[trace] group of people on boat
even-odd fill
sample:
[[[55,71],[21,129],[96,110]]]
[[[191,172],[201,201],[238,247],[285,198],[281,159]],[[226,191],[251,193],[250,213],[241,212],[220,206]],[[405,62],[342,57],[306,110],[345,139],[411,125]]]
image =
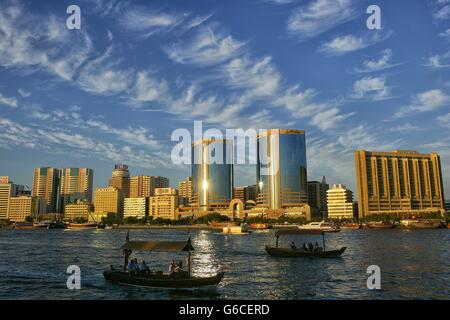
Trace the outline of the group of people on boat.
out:
[[[172,260],[172,261],[169,266],[169,276],[173,278],[181,277],[186,275],[189,273],[183,269],[183,263],[182,261],[178,261]]]
[[[315,242],[314,246],[311,242],[306,243],[308,244],[304,243],[303,244],[301,248],[303,251],[316,252],[322,252],[323,250],[323,248],[319,246],[318,242]],[[291,249],[297,249],[297,248],[294,242],[292,241],[291,245]]]
[[[136,258],[133,259],[131,259],[128,265],[128,270],[130,275],[134,275],[143,274],[148,275],[150,272],[150,270],[145,261],[143,259],[141,263],[138,263],[138,259]]]

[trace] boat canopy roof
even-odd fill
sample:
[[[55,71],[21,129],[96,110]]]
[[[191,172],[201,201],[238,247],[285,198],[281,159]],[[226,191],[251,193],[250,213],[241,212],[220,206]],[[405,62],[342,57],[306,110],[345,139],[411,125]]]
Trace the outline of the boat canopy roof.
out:
[[[321,230],[309,229],[289,229],[287,230],[278,230],[275,234],[276,237],[278,237],[282,235],[323,235],[324,233],[325,232]]]
[[[194,249],[189,240],[185,241],[128,241],[120,248],[123,249],[139,250],[150,251],[170,252],[193,251]]]

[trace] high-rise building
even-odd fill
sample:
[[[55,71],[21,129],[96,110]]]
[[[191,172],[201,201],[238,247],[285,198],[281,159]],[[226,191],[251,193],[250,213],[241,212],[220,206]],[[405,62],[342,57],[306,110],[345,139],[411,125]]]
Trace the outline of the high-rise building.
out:
[[[53,213],[57,212],[57,205],[59,185],[60,174],[60,170],[55,168],[49,167],[42,167],[40,168],[35,168],[34,171],[32,194],[33,197],[45,199],[45,213]]]
[[[154,219],[159,218],[175,220],[179,218],[176,216],[178,205],[178,199],[177,190],[173,188],[156,188],[154,196],[150,197],[149,213]]]
[[[257,189],[256,185],[253,185],[249,186],[243,186],[235,187],[233,190],[233,199],[237,199],[241,200],[244,204],[248,201],[251,200],[256,202],[257,196]]]
[[[145,197],[149,197],[154,195],[155,188],[165,188],[169,187],[169,179],[165,177],[157,176],[148,176],[141,175],[137,176],[130,177],[130,198]]]
[[[123,211],[123,191],[116,187],[110,187],[106,188],[100,188],[96,189],[94,196],[94,211],[97,213],[104,213],[106,214],[111,213],[115,214],[122,215]]]
[[[79,200],[76,201],[71,203],[66,204],[65,206],[64,215],[64,219],[67,220],[72,221],[76,219],[82,219],[89,220],[89,217],[92,210],[92,206],[91,203],[85,201]]]
[[[258,205],[272,209],[280,209],[301,206],[308,203],[307,182],[307,171],[305,134],[303,130],[280,129],[268,129],[263,133],[258,135],[257,141],[258,157],[257,171],[258,191]]]
[[[179,182],[178,185],[178,192],[180,204],[187,205],[192,201],[192,188],[193,190],[192,181],[192,177],[188,176],[185,180]]]
[[[10,200],[13,195],[13,186],[12,184],[7,177],[1,177],[1,179],[3,183],[0,183],[0,220],[4,220],[8,219],[10,204]]]
[[[356,150],[355,155],[356,173],[357,181],[359,217],[372,215],[389,214],[401,216],[418,215],[433,212],[444,214],[444,196],[440,158],[437,153],[423,154],[409,150],[398,150],[391,152],[371,152],[363,150]]]
[[[351,190],[347,189],[345,185],[339,184],[335,184],[332,188],[327,191],[328,218],[337,219],[353,219],[356,211],[355,205],[353,201],[353,193]]]
[[[149,212],[149,198],[147,197],[136,197],[134,198],[125,198],[124,201],[124,213],[123,217],[125,218],[132,217],[140,219],[145,217],[148,216]]]
[[[329,189],[329,185],[327,184],[325,176],[324,176],[321,182],[317,181],[308,181],[308,202],[311,207],[317,209],[319,213],[320,217],[325,218],[327,214],[327,190]]]
[[[92,199],[93,177],[94,174],[92,169],[86,168],[61,168],[59,199],[59,212],[64,213],[65,206],[69,203],[73,203],[77,201],[82,201],[92,203]]]
[[[9,209],[8,219],[13,222],[21,222],[25,221],[27,217],[31,216],[32,212],[32,197],[28,196],[19,196],[17,197],[12,197],[10,198]]]
[[[214,208],[223,208],[228,206],[232,198],[233,184],[233,148],[232,141],[220,139],[204,139],[192,143],[192,163],[191,167],[192,173],[192,205],[203,211],[208,211]]]
[[[129,169],[127,165],[120,165],[116,164],[112,172],[112,176],[109,180],[108,185],[109,186],[115,187],[121,190],[122,190],[124,197],[130,197],[130,176]]]

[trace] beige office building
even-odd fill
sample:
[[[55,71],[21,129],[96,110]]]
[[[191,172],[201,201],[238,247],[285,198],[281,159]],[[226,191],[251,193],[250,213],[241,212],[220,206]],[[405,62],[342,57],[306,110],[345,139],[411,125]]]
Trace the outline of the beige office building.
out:
[[[112,172],[112,175],[108,182],[108,186],[113,187],[115,187],[121,190],[122,190],[124,198],[125,197],[130,197],[130,176],[129,169],[127,165],[120,165],[116,164]]]
[[[28,196],[20,196],[18,197],[12,197],[10,198],[9,209],[8,219],[13,222],[21,222],[25,221],[27,217],[31,216],[32,212],[32,197]]]
[[[12,182],[11,184],[7,178],[8,177],[2,177],[1,181],[0,186],[0,220],[4,220],[8,219],[9,209],[11,196],[12,196],[13,189]]]
[[[92,207],[90,203],[83,201],[79,200],[74,203],[72,203],[66,204],[64,212],[64,219],[70,221],[72,221],[76,219],[84,219],[89,220],[89,217],[92,210]]]
[[[335,219],[353,219],[356,211],[355,205],[353,201],[353,193],[351,190],[347,189],[345,185],[339,184],[334,184],[332,189],[327,190],[327,198],[328,218]]]
[[[180,203],[184,204],[185,205],[189,204],[192,200],[192,187],[193,189],[192,181],[192,177],[188,177],[184,180],[179,182],[178,185],[178,194]]]
[[[177,220],[178,197],[177,190],[173,188],[156,188],[154,197],[150,197],[150,204],[149,215],[153,217],[153,219],[159,218]]]
[[[88,168],[62,168],[61,171],[60,184],[60,188],[59,211],[63,213],[65,206],[69,203],[73,203],[79,200],[86,202],[92,203],[93,174],[93,170]]]
[[[372,215],[389,214],[403,217],[414,216],[430,213],[437,213],[444,214],[445,205],[440,158],[437,153],[421,154],[416,151],[406,150],[398,150],[391,152],[371,152],[358,149],[355,153],[356,175],[357,179],[359,216],[363,217]]]
[[[154,195],[155,188],[165,188],[169,187],[169,179],[165,177],[155,176],[150,176],[141,175],[137,176],[130,177],[130,198],[145,197],[149,197]]]
[[[148,216],[149,208],[149,198],[147,197],[138,197],[134,198],[125,198],[124,201],[124,219],[130,217],[134,217],[140,219],[144,218]]]
[[[35,168],[34,171],[33,185],[32,192],[32,196],[37,198],[41,198],[45,200],[45,213],[53,213],[57,212],[57,204],[59,184],[60,170],[55,168],[47,167],[42,167],[40,168]]]
[[[104,213],[105,215],[109,213],[117,214],[121,215],[123,212],[123,191],[116,187],[109,187],[107,188],[100,188],[96,189],[94,197],[94,211],[97,213]]]

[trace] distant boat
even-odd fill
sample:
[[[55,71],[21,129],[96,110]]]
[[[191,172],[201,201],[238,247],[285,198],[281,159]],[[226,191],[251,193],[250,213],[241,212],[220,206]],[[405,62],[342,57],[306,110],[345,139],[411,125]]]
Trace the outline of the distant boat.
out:
[[[252,231],[249,230],[249,228],[248,224],[244,223],[239,226],[229,226],[225,227],[222,229],[223,233],[232,234],[250,234]]]
[[[263,230],[272,228],[272,226],[270,224],[266,223],[252,223],[249,225],[250,229],[259,230]]]
[[[14,225],[15,229],[29,230],[38,229],[49,229],[49,225],[45,223],[41,223],[25,222],[16,222]]]
[[[342,223],[344,224],[340,224],[340,228],[343,229],[361,229],[362,227],[362,225],[357,223]]]
[[[400,221],[401,225],[402,225],[407,228],[412,229],[430,229],[445,228],[445,224],[443,221],[436,219],[427,219],[429,220],[421,219],[416,220],[414,219],[405,219]]]
[[[339,232],[340,228],[332,223],[330,222],[323,221],[319,222],[312,222],[305,225],[299,225],[298,228],[302,230],[317,230],[325,232]]]
[[[213,229],[223,229],[224,227],[228,227],[239,226],[239,224],[238,222],[230,221],[224,221],[226,222],[218,221],[210,221],[209,224]]]
[[[347,247],[341,247],[340,249],[330,250],[325,250],[325,242],[324,231],[320,230],[304,229],[293,229],[291,230],[280,230],[275,233],[276,239],[276,246],[266,246],[265,251],[270,255],[276,257],[299,257],[322,258],[335,258],[339,257],[343,254]],[[311,250],[302,247],[298,248],[292,243],[295,246],[288,247],[279,247],[279,237],[282,235],[286,235],[290,236],[299,235],[322,235],[322,247]]]
[[[395,228],[396,226],[397,225],[392,222],[388,221],[371,221],[366,223],[366,227],[373,229],[382,229]]]
[[[66,223],[66,228],[69,229],[75,229],[79,230],[88,229],[96,229],[98,225],[97,223]]]

